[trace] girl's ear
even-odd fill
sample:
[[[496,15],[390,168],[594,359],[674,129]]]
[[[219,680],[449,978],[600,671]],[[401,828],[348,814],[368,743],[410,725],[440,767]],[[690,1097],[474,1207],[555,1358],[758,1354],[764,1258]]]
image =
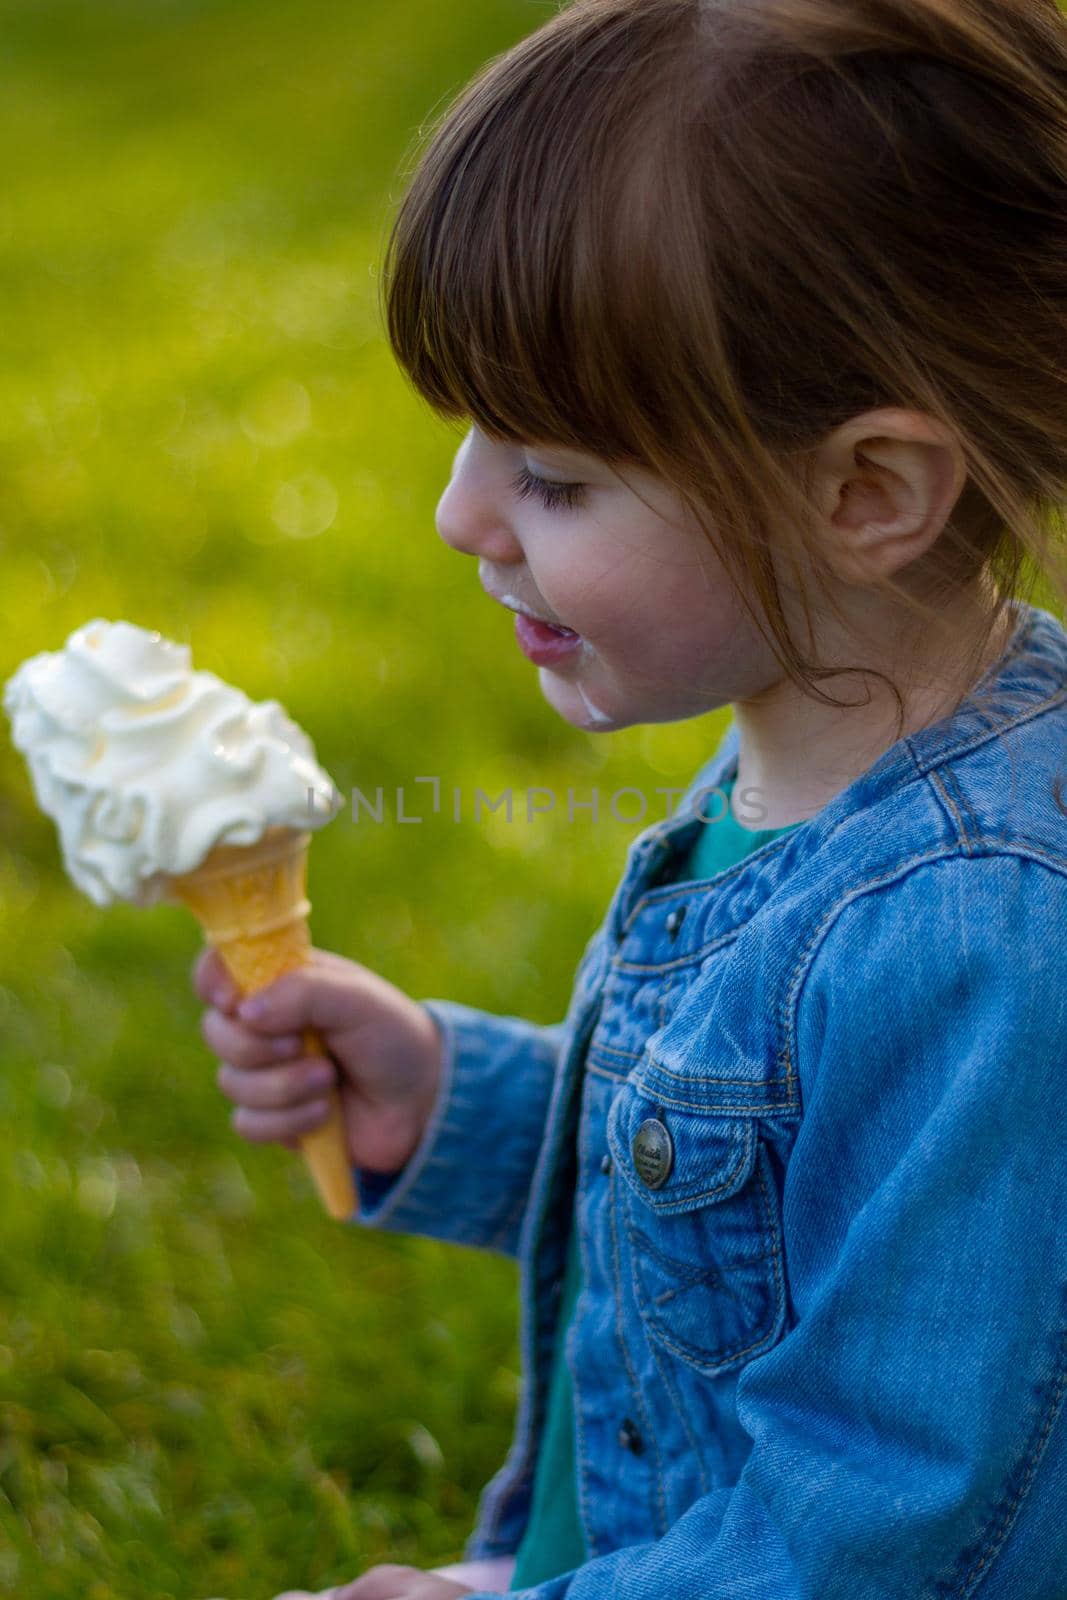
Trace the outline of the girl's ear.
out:
[[[821,513],[827,559],[841,582],[863,586],[896,575],[928,552],[949,519],[967,480],[966,460],[955,433],[923,413],[888,408],[862,414],[830,433],[815,454],[811,489]]]

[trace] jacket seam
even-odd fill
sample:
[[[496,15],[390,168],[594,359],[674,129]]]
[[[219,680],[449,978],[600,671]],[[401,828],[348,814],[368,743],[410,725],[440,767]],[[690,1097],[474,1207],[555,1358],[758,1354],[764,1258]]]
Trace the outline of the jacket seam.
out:
[[[664,1476],[659,1441],[652,1427],[626,1342],[623,1324],[624,1318],[621,1296],[621,1276],[619,1250],[618,1209],[628,1206],[624,1191],[621,1197],[614,1168],[609,1176],[610,1190],[607,1201],[612,1234],[614,1319],[616,1339],[629,1382],[631,1395],[643,1425],[652,1441],[655,1453],[656,1500],[659,1512],[659,1526],[657,1538],[666,1533],[670,1524],[667,1516],[664,1491]],[[628,1212],[623,1222],[629,1227]]]
[[[634,1061],[640,1060],[644,1052],[628,1051],[616,1046],[612,1046],[604,1043],[598,1043],[596,1049],[612,1055],[617,1055],[622,1058]]]
[[[744,871],[753,862],[763,863],[769,858],[784,849],[792,835],[786,835],[767,842],[744,857],[740,863],[706,879],[697,880],[692,883],[692,890],[705,889],[712,885],[717,890]],[[648,903],[649,895],[656,891],[645,889],[638,898],[620,929],[621,938],[625,938],[643,907]],[[657,886],[668,891],[660,898],[670,898],[669,892],[674,886]]]
[[[1031,1488],[1052,1431],[1062,1411],[1064,1397],[1067,1392],[1067,1336],[1061,1327],[1059,1342],[1058,1371],[1042,1421],[1022,1466],[1022,1477],[1010,1501],[997,1512],[986,1534],[986,1551],[962,1578],[952,1593],[959,1600],[968,1600],[986,1580],[1010,1535],[1025,1499]]]
[[[949,788],[949,775],[952,769],[947,767],[941,772],[931,770],[927,775],[927,782],[942,802],[955,824],[956,830],[965,850],[969,854],[973,854],[973,844],[963,820],[962,811],[962,802],[951,794]],[[952,786],[958,796],[958,786],[953,782]]]
[[[520,1304],[528,1304],[530,1310],[519,1319],[521,1384],[510,1444],[503,1462],[484,1487],[479,1502],[477,1524],[468,1541],[468,1547],[498,1546],[501,1526],[513,1513],[513,1507],[527,1500],[527,1522],[536,1463],[534,1447],[544,1419],[536,1417],[535,1379],[540,1355],[536,1312],[538,1301],[537,1260],[539,1239],[530,1239],[533,1200],[546,1194],[546,1176],[541,1170],[545,1152],[545,1140],[559,1088],[559,1081],[565,1062],[565,1051],[557,1047],[547,1110],[530,1184],[524,1197],[523,1216],[515,1251],[519,1269]],[[561,1029],[560,1046],[567,1034],[567,1023],[552,1025]],[[530,1295],[522,1298],[527,1276],[530,1281]]]
[[[1054,856],[1036,844],[1025,850],[1017,848],[1018,841],[984,841],[1004,844],[1004,849],[968,852],[956,845],[896,863],[889,869],[851,888],[832,903],[812,930],[802,949],[791,979],[786,988],[779,1016],[779,1024],[782,1041],[778,1059],[784,1064],[790,1079],[794,1073],[796,1016],[801,991],[824,939],[840,913],[853,901],[924,866],[947,860],[977,860],[1000,856],[1034,860],[1067,877],[1067,859]]]
[[[596,1063],[587,1059],[585,1066],[585,1071],[612,1082],[623,1084],[627,1079],[627,1072],[612,1070],[606,1063]],[[635,1054],[634,1059],[640,1059]]]
[[[595,1519],[590,1501],[588,1456],[581,1387],[577,1367],[570,1375],[576,1436],[575,1443],[575,1472],[579,1517],[586,1557],[595,1553],[592,1531],[595,1527]],[[561,1358],[567,1366],[568,1350],[577,1345],[578,1309],[582,1296],[592,1282],[593,1276],[589,1269],[588,1233],[580,1226],[579,1197],[581,1192],[582,1142],[591,1139],[591,1130],[582,1115],[583,1105],[579,1103],[576,1134],[579,1144],[579,1156],[571,1224],[577,1231],[577,1243],[580,1268],[578,1294],[571,1311],[571,1322],[565,1334]]]
[[[659,1347],[650,1337],[646,1341],[656,1369],[670,1397],[675,1413],[679,1419],[690,1445],[699,1475],[701,1495],[706,1495],[712,1491],[699,1442],[687,1416],[675,1378],[670,1371],[671,1359],[667,1352]]]
[[[684,1201],[688,1203],[708,1201],[733,1187],[738,1188],[737,1177],[753,1162],[753,1147],[749,1137],[744,1137],[744,1146],[737,1161],[722,1181],[713,1187],[694,1192],[686,1191],[675,1196],[673,1201],[667,1200],[671,1204]],[[650,1198],[650,1206],[657,1215],[663,1211],[663,1205]],[[746,1125],[751,1129],[752,1123]]]
[[[749,1103],[734,1103],[727,1101],[700,1100],[694,1101],[670,1097],[657,1090],[648,1098],[654,1098],[658,1104],[706,1114],[717,1111],[723,1114],[760,1114],[778,1112],[796,1112],[798,1108],[795,1098],[785,1101],[769,1101]],[[739,1087],[752,1088],[751,1080],[724,1080],[728,1082],[737,1082]],[[634,1084],[644,1093],[644,1085]]]
[[[647,1292],[642,1296],[636,1267],[634,1273],[634,1292],[648,1341],[657,1340],[685,1364],[711,1376],[731,1369],[746,1358],[755,1359],[754,1355],[777,1341],[785,1311],[784,1282],[781,1270],[781,1238],[777,1224],[777,1205],[769,1196],[762,1168],[756,1167],[762,1199],[759,1224],[763,1242],[771,1247],[746,1264],[755,1265],[771,1260],[776,1292],[773,1325],[751,1343],[740,1349],[722,1349],[710,1353],[672,1337],[663,1322],[657,1320],[648,1305]],[[625,1218],[632,1259],[639,1254],[638,1233],[628,1206]]]
[[[662,963],[645,963],[625,960],[616,955],[610,963],[616,971],[637,974],[664,974],[689,966],[697,964],[714,952],[722,945],[736,939],[738,930],[746,925],[747,919],[731,926],[689,954],[683,955]]]
[[[949,748],[938,751],[927,766],[918,757],[910,737],[903,739],[918,773],[925,776],[938,767],[957,760],[990,741],[1046,712],[1067,699],[1067,688],[1060,687],[1045,699],[1035,704],[1027,704],[1026,708],[996,721],[995,725],[976,733],[970,738]],[[1012,657],[1006,655],[1000,663],[1001,671]],[[1010,694],[1020,692],[1005,687],[1000,694]],[[1012,655],[1022,648],[1022,639]]]
[[[495,1231],[486,1236],[483,1247],[500,1253],[512,1259],[517,1255],[517,1236],[516,1223],[521,1228],[521,1222],[529,1202],[529,1193],[520,1190],[516,1202],[511,1211]]]

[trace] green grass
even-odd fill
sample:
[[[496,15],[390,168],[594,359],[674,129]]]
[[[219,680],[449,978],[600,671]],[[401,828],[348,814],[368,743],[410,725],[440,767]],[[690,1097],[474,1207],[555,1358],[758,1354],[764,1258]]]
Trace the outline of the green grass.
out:
[[[597,737],[568,728],[541,699],[534,671],[512,646],[510,619],[485,604],[473,568],[436,540],[432,514],[459,437],[414,400],[391,363],[376,322],[376,276],[384,231],[417,127],[489,57],[537,24],[550,8],[517,0],[90,0],[8,0],[4,12],[0,144],[7,154],[0,210],[0,284],[7,360],[0,375],[0,678],[92,616],[124,617],[190,641],[197,663],[287,704],[344,790],[439,774],[446,785],[576,788],[684,783],[717,738],[722,717]],[[26,1598],[260,1600],[289,1585],[323,1586],[385,1559],[432,1565],[459,1557],[480,1488],[507,1450],[518,1389],[516,1271],[498,1256],[330,1225],[291,1155],[245,1145],[231,1133],[187,976],[199,939],[178,909],[98,911],[65,881],[51,824],[36,813],[24,768],[4,737],[0,762],[0,1592]],[[449,822],[445,814],[414,827],[338,820],[316,841],[311,872],[316,942],[363,960],[418,996],[442,995],[548,1022],[564,1014],[575,960],[602,913],[636,826],[605,821]]]

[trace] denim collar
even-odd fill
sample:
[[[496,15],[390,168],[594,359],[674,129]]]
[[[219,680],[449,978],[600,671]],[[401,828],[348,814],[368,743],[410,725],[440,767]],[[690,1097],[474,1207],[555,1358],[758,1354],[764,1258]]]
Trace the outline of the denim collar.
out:
[[[1057,700],[1067,698],[1067,635],[1061,622],[1046,610],[1018,598],[1009,604],[1016,617],[1015,627],[1000,656],[987,669],[957,707],[945,717],[893,743],[875,763],[804,823],[753,851],[731,873],[733,919],[750,917],[786,874],[817,849],[847,818],[920,780],[934,767],[1022,724]],[[645,829],[630,845],[624,872],[608,912],[608,925],[615,940],[621,939],[634,918],[648,903],[680,894],[678,884],[653,884],[672,860],[687,853],[704,824],[693,806],[701,793],[737,777],[739,736],[736,724],[731,722],[713,760],[700,771],[699,788],[689,794],[674,817]]]

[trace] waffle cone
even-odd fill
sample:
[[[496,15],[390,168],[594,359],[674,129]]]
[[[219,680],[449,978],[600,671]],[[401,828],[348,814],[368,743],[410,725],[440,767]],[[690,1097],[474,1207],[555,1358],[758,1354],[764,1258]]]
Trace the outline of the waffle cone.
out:
[[[195,871],[169,880],[170,895],[194,912],[208,941],[218,952],[239,990],[245,995],[263,987],[280,976],[307,963],[310,951],[309,904],[305,891],[309,833],[279,828],[268,830],[255,846],[217,846]],[[325,1124],[302,1137],[299,1144],[327,1212],[336,1219],[350,1218],[356,1211],[356,1198],[339,1094],[336,1088],[330,1092],[331,1116]],[[326,1054],[318,1035],[309,1029],[303,1036],[306,1054]]]

